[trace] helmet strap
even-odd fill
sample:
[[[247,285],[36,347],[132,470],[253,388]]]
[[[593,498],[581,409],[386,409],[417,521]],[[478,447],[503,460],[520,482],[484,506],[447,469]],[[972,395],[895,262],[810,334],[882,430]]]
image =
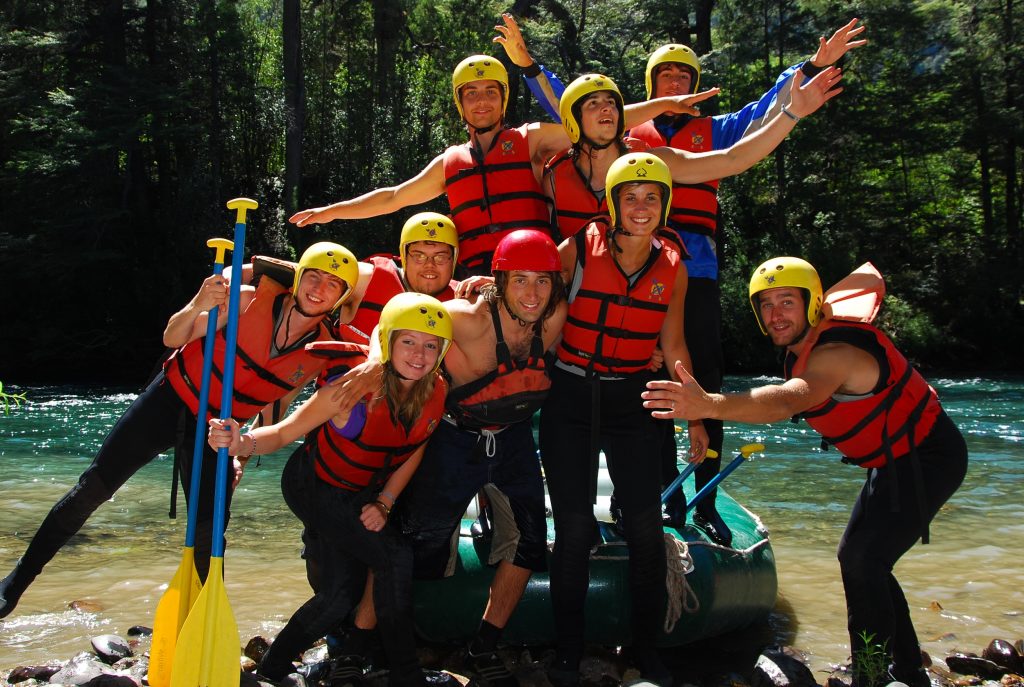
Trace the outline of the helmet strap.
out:
[[[501,301],[509,315],[512,319],[522,327],[528,327],[531,323],[521,318],[513,312],[509,304],[508,303],[504,294],[501,294]]]

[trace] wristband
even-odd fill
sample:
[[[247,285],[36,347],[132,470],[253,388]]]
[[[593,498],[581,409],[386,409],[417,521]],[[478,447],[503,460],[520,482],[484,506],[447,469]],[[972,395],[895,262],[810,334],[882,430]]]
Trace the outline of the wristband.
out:
[[[781,109],[781,113],[785,115],[791,119],[795,122],[800,122],[801,117],[796,115],[789,110],[784,104]]]
[[[382,490],[378,495],[382,497],[386,497],[391,500],[392,508],[396,502],[396,498],[393,494],[386,490]]]
[[[827,67],[821,67],[814,65],[809,59],[801,65],[800,70],[807,78],[813,78]]]
[[[248,453],[243,456],[239,456],[239,457],[247,459],[251,457],[256,451],[257,447],[256,438],[251,432],[247,432],[246,434],[242,435],[242,438],[249,437],[252,441],[251,448]]]
[[[541,72],[541,67],[538,63],[534,62],[529,65],[522,68],[523,75],[527,78],[536,78]]]

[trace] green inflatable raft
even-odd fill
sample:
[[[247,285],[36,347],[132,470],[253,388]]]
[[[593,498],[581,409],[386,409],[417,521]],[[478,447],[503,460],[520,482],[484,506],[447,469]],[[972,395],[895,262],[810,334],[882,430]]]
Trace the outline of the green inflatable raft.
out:
[[[743,628],[766,618],[775,604],[777,589],[775,561],[767,531],[758,518],[719,488],[716,507],[733,532],[733,549],[716,545],[690,523],[684,529],[665,528],[669,565],[669,606],[666,610],[671,625],[671,616],[678,616],[671,631],[662,633],[660,646],[676,646]],[[460,561],[454,576],[442,580],[417,582],[415,593],[415,613],[417,632],[424,640],[442,643],[463,643],[473,639],[486,603],[493,569],[486,565],[490,541],[470,535],[471,520],[464,520],[459,545]],[[586,607],[588,642],[614,646],[630,644],[628,573],[628,548],[609,522],[600,522],[602,542],[591,555],[590,584]],[[553,644],[555,639],[548,574],[534,574],[522,599],[502,636],[505,642],[520,645]],[[553,523],[548,520],[549,551],[554,538]],[[689,499],[693,498],[692,483],[683,485]]]

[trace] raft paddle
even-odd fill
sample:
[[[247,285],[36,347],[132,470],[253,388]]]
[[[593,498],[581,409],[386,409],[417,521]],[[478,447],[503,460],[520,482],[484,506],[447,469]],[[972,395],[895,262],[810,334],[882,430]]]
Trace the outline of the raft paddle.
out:
[[[223,580],[224,535],[229,458],[227,447],[218,449],[211,559],[206,582],[180,632],[172,668],[171,687],[238,687],[240,680],[239,656],[241,648],[238,630],[227,596]],[[230,419],[233,394],[241,278],[231,280],[222,385],[221,420]],[[236,211],[232,275],[241,275],[244,261],[245,217],[247,210],[259,207],[255,201],[245,198],[237,198],[227,202],[227,207]]]
[[[701,490],[696,493],[694,497],[687,505],[687,513],[693,508],[714,489],[745,460],[749,460],[752,454],[764,451],[765,445],[758,443],[752,443],[741,447],[732,460],[721,472],[713,477]]]
[[[663,505],[676,489],[680,488],[685,479],[696,470],[700,463],[690,462],[684,469],[661,494],[661,502]],[[706,459],[717,459],[719,456],[718,452],[713,449],[706,450]]]
[[[169,687],[171,683],[171,670],[178,636],[190,610],[200,593],[202,585],[194,564],[194,549],[201,473],[207,427],[206,418],[209,394],[209,382],[211,374],[219,308],[215,307],[209,311],[203,357],[203,363],[192,464],[190,492],[193,496],[189,501],[185,542],[179,567],[157,606],[154,619],[149,668],[147,678],[151,687]],[[221,238],[207,240],[207,246],[215,249],[213,276],[220,276],[223,272],[225,251],[233,250],[233,241]]]

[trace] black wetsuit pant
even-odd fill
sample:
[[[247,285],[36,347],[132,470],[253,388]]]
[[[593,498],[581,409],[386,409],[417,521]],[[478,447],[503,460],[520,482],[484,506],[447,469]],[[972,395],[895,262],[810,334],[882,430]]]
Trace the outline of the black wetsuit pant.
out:
[[[721,392],[723,380],[723,358],[721,340],[721,315],[720,288],[717,280],[706,278],[689,278],[685,303],[684,335],[691,359],[694,378],[707,393]],[[673,426],[665,432],[672,439],[663,445],[663,486],[667,486],[679,473]],[[722,460],[709,458],[703,461],[694,472],[695,490],[699,490],[718,474]],[[723,421],[714,419],[704,419],[703,424],[709,438],[708,448],[722,454],[724,435]],[[717,488],[707,495],[697,507],[698,512],[704,513],[714,511]]]
[[[967,472],[967,451],[964,439],[955,425],[943,411],[929,434],[917,449],[926,521],[921,519],[913,460],[907,456],[896,459],[892,466],[870,470],[837,550],[847,602],[849,630],[855,675],[865,647],[864,636],[872,636],[871,644],[882,647],[892,657],[894,678],[907,679],[922,667],[920,648],[904,593],[892,572],[896,563],[924,533],[927,524],[961,484]],[[892,497],[895,489],[898,501],[898,511],[893,512]]]
[[[52,507],[23,556],[19,566],[33,578],[81,528],[97,508],[109,499],[130,477],[160,454],[180,443],[183,459],[180,466],[185,495],[189,499],[192,448],[195,434],[196,418],[160,373],[135,400],[113,427],[101,446],[92,463],[80,477],[77,484]],[[200,576],[204,581],[208,571],[212,540],[213,509],[217,455],[204,441],[204,449],[195,548],[195,565]],[[227,496],[229,508],[231,495],[229,488]],[[230,515],[226,510],[225,524]]]
[[[560,660],[575,664],[582,658],[584,643],[584,605],[589,583],[589,553],[595,541],[596,524],[590,492],[593,458],[591,451],[591,403],[596,400],[599,411],[599,445],[605,452],[608,469],[622,513],[629,549],[629,579],[632,607],[631,627],[633,647],[653,647],[663,621],[666,604],[666,559],[660,508],[661,467],[659,458],[664,434],[644,407],[640,396],[652,374],[637,373],[624,380],[590,381],[555,367],[552,374],[553,383],[540,418],[540,446],[555,527],[555,544],[550,567],[551,591]]]
[[[369,531],[360,520],[361,507],[376,498],[376,490],[352,491],[332,486],[316,476],[313,456],[304,445],[292,454],[282,474],[282,492],[289,507],[304,524],[306,547],[319,566],[320,579],[313,597],[298,609],[278,635],[260,664],[260,672],[277,681],[293,670],[292,659],[338,625],[357,605],[363,595],[368,570],[374,573],[373,601],[380,635],[390,663],[389,684],[394,687],[425,684],[416,653],[413,619],[412,574],[413,555],[410,542],[390,523],[379,532]]]

